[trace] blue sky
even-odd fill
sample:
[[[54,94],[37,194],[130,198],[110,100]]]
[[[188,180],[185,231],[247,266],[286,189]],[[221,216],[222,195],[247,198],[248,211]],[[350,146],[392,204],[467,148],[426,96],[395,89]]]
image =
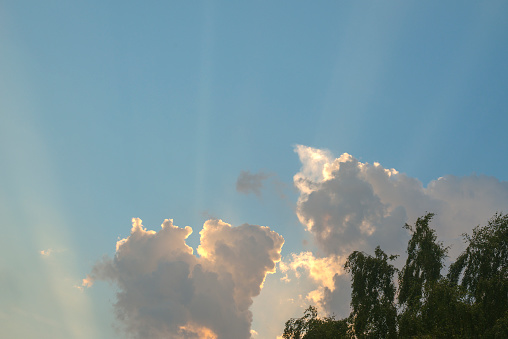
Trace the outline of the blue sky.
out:
[[[405,1],[281,2],[262,1],[239,3],[223,1],[148,3],[121,2],[0,1],[0,211],[4,223],[0,254],[0,325],[3,337],[38,337],[41,332],[52,338],[75,337],[85,327],[90,338],[123,338],[112,326],[120,326],[112,309],[118,285],[100,282],[82,291],[76,288],[103,255],[114,256],[116,240],[128,237],[132,218],[141,218],[146,229],[158,230],[166,217],[174,220],[174,225],[193,227],[186,244],[197,250],[204,221],[215,217],[235,226],[246,223],[266,226],[286,239],[281,252],[289,266],[292,253],[311,251],[322,259],[340,252],[321,246],[314,233],[305,229],[305,220],[316,220],[314,202],[293,184],[293,176],[313,163],[294,151],[297,145],[311,146],[314,151],[329,150],[327,164],[347,151],[357,161],[393,169],[424,186],[441,177],[453,176],[457,186],[447,192],[449,214],[457,215],[477,204],[475,199],[498,202],[498,206],[482,207],[478,222],[486,222],[493,210],[506,206],[508,93],[508,4],[502,1],[476,2]],[[259,296],[254,296],[252,328],[268,339],[281,333],[284,319],[268,319],[262,314],[270,299],[287,297],[280,289],[306,296],[315,280],[281,285],[279,272],[269,276]],[[241,171],[267,174],[260,195],[240,193],[235,187]],[[362,175],[387,207],[398,204],[382,194],[367,172]],[[450,203],[467,185],[472,200],[467,203]],[[283,317],[300,315],[303,305],[287,306]],[[311,170],[304,175],[326,188]],[[413,217],[410,206],[404,206],[406,219]]]

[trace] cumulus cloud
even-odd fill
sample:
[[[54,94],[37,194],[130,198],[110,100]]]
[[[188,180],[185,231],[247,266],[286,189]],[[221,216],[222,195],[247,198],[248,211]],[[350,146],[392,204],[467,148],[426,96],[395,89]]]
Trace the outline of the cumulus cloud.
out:
[[[378,163],[363,163],[346,153],[335,159],[330,152],[300,145],[295,148],[302,163],[302,169],[294,177],[294,182],[300,193],[297,205],[297,214],[300,221],[314,236],[318,244],[325,254],[347,255],[352,250],[373,250],[378,244],[386,251],[398,251],[406,247],[407,233],[401,229],[405,222],[411,223],[428,211],[436,214],[433,224],[439,235],[451,241],[460,238],[460,234],[471,231],[473,227],[486,221],[496,212],[508,208],[508,182],[502,182],[493,177],[473,175],[462,177],[447,175],[431,182],[425,188],[420,181],[394,169],[386,169]]]
[[[208,220],[200,233],[201,242],[197,250],[199,256],[194,255],[193,249],[184,242],[192,232],[191,227],[179,228],[169,219],[165,220],[158,232],[145,230],[140,219],[134,218],[130,237],[118,241],[114,258],[105,258],[96,264],[83,282],[84,286],[91,286],[95,280],[107,280],[116,284],[119,289],[115,306],[117,317],[124,323],[127,333],[135,338],[250,338],[252,315],[249,309],[253,298],[260,293],[266,274],[275,272],[276,263],[280,260],[280,251],[285,240],[267,227],[246,224],[234,227],[220,220]]]
[[[313,236],[324,258],[317,258],[305,253],[293,256],[285,265],[293,270],[304,267],[309,277],[315,280],[318,275],[312,269],[318,262],[345,257],[354,250],[360,250],[372,253],[377,244],[388,253],[403,254],[407,245],[408,233],[402,227],[406,222],[414,223],[416,218],[428,212],[432,212],[436,214],[432,224],[441,240],[447,245],[452,245],[449,257],[454,258],[464,249],[460,234],[470,232],[474,226],[484,223],[497,211],[502,211],[508,207],[508,182],[502,182],[495,178],[479,175],[460,177],[449,175],[430,182],[426,187],[418,180],[396,170],[384,168],[380,163],[362,163],[346,152],[336,159],[329,151],[300,145],[295,148],[302,164],[301,170],[294,176],[294,183],[300,194],[298,199],[296,212],[301,223]],[[342,271],[334,268],[332,278],[328,276],[320,281],[320,289],[313,291],[312,299],[317,300],[327,309],[332,311],[341,304],[340,299],[345,290],[342,286],[350,281],[344,279]],[[302,264],[302,258],[306,258],[306,264]]]
[[[271,176],[263,172],[256,173],[252,174],[248,171],[241,171],[236,183],[236,190],[244,194],[254,193],[256,196],[261,197],[261,190],[263,187],[263,181],[269,178]]]
[[[406,219],[405,211],[397,206],[393,207],[385,203],[375,191],[371,183],[365,179],[363,174],[369,164],[363,164],[345,152],[341,157],[334,159],[329,152],[299,145],[296,150],[302,162],[302,170],[294,176],[295,186],[301,191],[297,204],[297,214],[300,221],[314,236],[318,244],[326,255],[346,255],[354,250],[371,248],[370,240],[389,242],[395,236],[399,238],[404,236],[405,232],[401,227]],[[397,171],[386,171],[385,176],[390,177]],[[383,239],[387,231],[391,233],[388,239]]]
[[[317,258],[312,254],[314,253],[306,251],[298,254],[292,253],[289,260],[280,263],[279,265],[282,272],[286,272],[289,270],[296,272],[296,277],[300,276],[300,270],[307,272],[310,277],[316,282],[333,290],[334,288],[334,284],[333,279],[335,274],[343,274],[345,259],[337,256],[333,256],[321,258]]]
[[[344,266],[346,258],[341,256],[333,255],[326,257],[315,257],[312,252],[307,251],[298,254],[292,253],[289,257],[279,263],[280,270],[286,274],[285,279],[289,281],[288,274],[293,273],[297,278],[301,278],[302,274],[311,279],[317,285],[316,289],[310,291],[305,297],[307,302],[317,306],[320,312],[330,313],[334,312],[345,316],[349,310],[349,304],[336,305],[334,298],[336,299],[338,295],[342,296],[350,291],[349,284],[343,284],[345,275]],[[335,306],[332,311],[330,304]],[[341,302],[348,299],[341,298]],[[335,290],[340,289],[340,291]]]

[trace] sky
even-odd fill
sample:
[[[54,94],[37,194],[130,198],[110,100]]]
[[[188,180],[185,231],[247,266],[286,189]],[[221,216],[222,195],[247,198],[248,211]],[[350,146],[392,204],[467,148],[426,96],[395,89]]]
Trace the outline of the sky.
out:
[[[300,317],[308,304],[316,305],[321,314],[349,315],[350,279],[342,267],[348,254],[356,249],[371,253],[378,244],[388,253],[402,255],[396,265],[401,268],[409,234],[401,227],[428,212],[436,213],[431,225],[449,250],[448,264],[465,248],[460,235],[487,221],[496,211],[508,213],[508,62],[508,3],[504,1],[322,1],[249,1],[134,2],[130,1],[0,1],[0,215],[3,221],[0,242],[0,336],[10,338],[277,338],[289,317]]]

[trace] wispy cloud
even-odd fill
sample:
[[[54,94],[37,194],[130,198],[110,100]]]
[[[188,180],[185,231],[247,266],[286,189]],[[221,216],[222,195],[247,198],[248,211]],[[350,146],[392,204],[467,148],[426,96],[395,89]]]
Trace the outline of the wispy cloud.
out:
[[[39,251],[40,255],[44,257],[48,257],[56,253],[60,253],[66,251],[62,249],[57,249],[47,248],[49,249]]]
[[[263,187],[263,181],[269,178],[271,175],[261,171],[257,173],[252,174],[248,171],[241,171],[236,183],[236,190],[241,193],[246,194],[253,193],[260,198],[261,194],[261,190]]]
[[[54,251],[51,248],[46,250],[41,250],[40,253],[42,256],[47,257]]]

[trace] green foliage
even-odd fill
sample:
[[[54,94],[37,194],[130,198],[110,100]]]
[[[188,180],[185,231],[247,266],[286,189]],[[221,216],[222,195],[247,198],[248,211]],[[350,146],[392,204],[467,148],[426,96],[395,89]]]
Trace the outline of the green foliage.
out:
[[[451,281],[458,283],[466,289],[468,301],[475,306],[476,311],[480,317],[478,324],[477,333],[484,333],[498,325],[497,320],[503,318],[508,307],[508,215],[495,214],[484,227],[477,226],[473,231],[473,236],[464,235],[465,240],[469,243],[466,249],[450,267],[448,276]]]
[[[506,311],[503,316],[497,319],[493,327],[488,333],[490,337],[497,338],[508,338],[508,311]]]
[[[399,273],[399,286],[398,301],[401,309],[398,316],[394,300],[395,292],[393,277],[397,270],[389,262],[397,256],[388,256],[378,246],[375,251],[375,257],[355,250],[346,260],[345,269],[351,274],[352,284],[352,293],[351,300],[352,312],[348,319],[337,320],[333,317],[319,318],[315,307],[310,306],[305,312],[302,318],[287,320],[284,332],[284,339],[374,338],[508,338],[508,215],[495,214],[485,227],[475,227],[472,236],[464,235],[465,239],[468,244],[467,248],[450,267],[446,279],[440,275],[448,249],[438,242],[434,230],[428,226],[434,214],[430,213],[416,220],[415,226],[404,225],[412,234],[407,249],[407,259],[404,267]]]
[[[345,269],[352,275],[352,299],[351,304],[352,308],[351,319],[355,333],[360,337],[371,338],[383,338],[396,337],[396,309],[394,299],[396,290],[392,280],[396,270],[393,265],[389,264],[387,260],[393,260],[397,256],[392,256],[388,257],[378,246],[375,250],[375,257],[356,251],[349,256],[345,264]]]
[[[335,339],[350,338],[348,331],[348,324],[346,319],[341,320],[337,320],[333,317],[317,318],[317,308],[310,306],[305,310],[303,318],[292,318],[286,322],[283,337],[285,339]]]
[[[463,302],[465,294],[464,289],[445,278],[440,279],[440,280],[429,285],[425,299],[421,311],[421,319],[422,331],[418,334],[429,336],[433,338],[460,338],[473,337],[474,330],[473,325],[475,322],[473,309],[470,304]]]
[[[408,243],[407,252],[408,256],[405,265],[399,275],[399,291],[398,300],[402,310],[399,322],[400,335],[408,337],[425,334],[428,331],[424,327],[421,311],[425,304],[432,287],[441,277],[441,271],[447,250],[441,243],[436,241],[437,237],[434,230],[429,227],[429,223],[435,214],[428,213],[423,217],[418,218],[414,227],[407,224],[404,227],[412,232],[412,236]]]

